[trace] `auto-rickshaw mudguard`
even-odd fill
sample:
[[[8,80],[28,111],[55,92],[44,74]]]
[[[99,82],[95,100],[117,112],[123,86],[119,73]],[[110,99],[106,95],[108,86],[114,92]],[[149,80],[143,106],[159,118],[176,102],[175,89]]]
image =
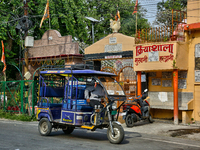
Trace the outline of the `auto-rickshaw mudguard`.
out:
[[[37,118],[37,120],[39,120],[43,118],[48,118],[49,121],[52,121],[51,117],[52,118],[48,112],[39,112]],[[38,111],[40,111],[39,109]]]

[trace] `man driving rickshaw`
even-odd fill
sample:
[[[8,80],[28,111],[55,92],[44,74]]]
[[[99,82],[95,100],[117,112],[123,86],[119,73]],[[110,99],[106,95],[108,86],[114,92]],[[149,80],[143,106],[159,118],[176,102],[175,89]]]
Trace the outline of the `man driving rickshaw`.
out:
[[[112,143],[121,143],[124,137],[124,131],[120,123],[117,121],[119,113],[120,108],[123,104],[123,103],[117,108],[116,101],[121,101],[125,103],[126,97],[122,88],[117,81],[111,77],[115,77],[115,74],[82,68],[78,69],[77,68],[68,66],[69,67],[56,68],[51,66],[42,69],[39,73],[39,83],[40,87],[38,106],[37,111],[38,129],[41,135],[50,135],[52,128],[58,129],[61,128],[66,135],[72,133],[75,128],[79,128],[88,129],[94,131],[98,128],[101,129],[108,128],[107,133],[108,140]],[[100,108],[98,112],[94,110],[95,105],[100,106]],[[101,99],[106,100],[104,107],[101,103]],[[58,100],[60,98],[61,103],[55,102],[54,103],[54,99]],[[99,115],[101,117],[96,117]],[[90,84],[87,83],[90,81]]]

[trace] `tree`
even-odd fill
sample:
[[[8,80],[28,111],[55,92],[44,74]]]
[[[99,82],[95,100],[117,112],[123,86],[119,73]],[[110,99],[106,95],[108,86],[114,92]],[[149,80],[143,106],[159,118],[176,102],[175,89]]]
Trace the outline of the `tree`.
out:
[[[52,29],[58,30],[62,36],[68,35],[72,35],[73,40],[78,42],[82,49],[91,44],[92,44],[92,35],[91,37],[92,26],[91,22],[84,17],[92,17],[96,19],[100,20],[100,22],[95,24],[94,26],[95,42],[106,36],[112,32],[110,28],[110,19],[114,19],[116,13],[117,7],[120,12],[121,28],[119,32],[130,36],[134,36],[135,32],[135,15],[131,15],[134,9],[135,3],[131,0],[118,0],[117,2],[114,0],[107,0],[103,1],[97,0],[49,0],[50,16],[50,24]],[[18,66],[16,59],[20,58],[20,54],[23,59],[24,46],[23,48],[25,33],[28,33],[28,35],[33,36],[35,40],[40,39],[44,33],[49,29],[49,20],[47,19],[44,21],[42,26],[40,29],[39,27],[44,11],[46,4],[46,0],[0,0],[0,40],[4,40],[6,57],[6,63],[14,63]],[[144,18],[145,9],[144,11],[139,5],[138,8],[138,29],[143,28],[149,27],[148,20]],[[24,17],[24,2],[28,2],[28,15]],[[14,78],[14,72],[10,72],[8,76],[10,78]],[[12,71],[9,66],[6,71]],[[3,67],[3,63],[0,63],[0,67],[4,68]],[[19,48],[22,47],[22,50]]]
[[[12,20],[17,19],[13,17],[15,16],[13,15],[18,14],[18,15],[20,14],[15,12],[20,12],[20,9],[22,5],[18,5],[22,2],[19,0],[15,0],[15,2],[14,4],[11,2],[7,0],[2,0],[4,1],[0,1],[0,37],[0,41],[3,40],[5,48],[4,47],[5,51],[6,63],[7,65],[12,64],[16,64],[15,59],[12,58],[15,58],[17,54],[18,56],[19,46],[19,42],[20,40],[13,41],[9,35],[14,32],[17,37],[17,33],[15,32],[15,28],[9,28],[7,23],[8,23],[9,18],[12,18]],[[16,71],[15,67],[11,65],[12,66],[8,66],[6,71],[8,79],[9,78],[10,78],[14,79],[16,74],[14,72]],[[0,63],[0,73],[3,70],[4,64],[2,63]],[[2,45],[0,45],[0,51],[2,55]],[[14,22],[10,22],[11,25]],[[16,6],[17,4],[18,6],[17,8]]]
[[[135,24],[136,20],[135,15],[132,15],[133,9],[134,11],[135,3],[131,0],[125,0],[127,1],[122,0],[118,0],[117,2],[114,0],[101,1],[97,0],[90,0],[88,5],[89,11],[89,15],[95,18],[96,19],[100,20],[100,23],[96,23],[94,29],[95,27],[95,40],[97,41],[102,38],[106,36],[111,33],[112,33],[112,30],[110,28],[110,19],[114,19],[115,13],[116,15],[116,10],[118,9],[120,13],[121,29],[118,31],[121,33],[130,36],[134,36],[135,34]],[[147,19],[144,19],[144,16],[145,10],[138,6],[138,29],[142,28],[146,28],[149,27],[149,24]],[[91,25],[89,23],[88,25],[89,29],[91,29]]]
[[[187,5],[187,0],[175,0],[177,1],[172,0],[168,0],[164,2],[164,1],[158,3],[157,6],[157,12],[156,19],[154,23],[154,24],[158,25],[171,26],[172,24],[172,9],[176,10],[185,11],[186,11]],[[181,14],[182,16],[183,19],[183,14]],[[175,19],[175,16],[174,17]]]
[[[29,0],[24,1],[20,0],[4,0],[0,2],[0,30],[1,28],[0,36],[0,40],[4,40],[6,59],[6,63],[14,62],[16,64],[14,57],[18,59],[21,54],[23,59],[23,54],[19,53],[19,47],[22,46],[22,50],[24,53],[24,47],[23,47],[25,32],[27,31],[26,27],[27,23],[29,27],[28,35],[33,36],[35,40],[40,39],[45,31],[49,29],[48,20],[45,20],[41,29],[39,27],[40,22],[44,13],[45,6],[47,1],[35,0]],[[87,8],[84,0],[72,0],[68,1],[62,0],[50,0],[51,29],[55,29],[59,31],[63,35],[71,35],[81,41],[86,41],[88,37],[88,32],[86,28],[86,24],[84,21],[84,16],[86,16]],[[24,16],[24,2],[28,2],[28,17]],[[9,73],[11,66],[8,66],[6,71],[8,75],[9,74],[8,78],[14,78],[9,75],[16,75],[14,73]],[[4,68],[3,67],[3,63],[0,63],[0,67]],[[16,30],[16,26],[18,28],[20,27],[21,30]]]

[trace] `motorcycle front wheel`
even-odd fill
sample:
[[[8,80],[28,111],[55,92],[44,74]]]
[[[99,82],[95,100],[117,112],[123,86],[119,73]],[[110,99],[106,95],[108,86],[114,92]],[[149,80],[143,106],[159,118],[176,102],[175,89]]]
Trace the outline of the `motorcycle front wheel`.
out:
[[[122,142],[124,138],[124,131],[121,125],[115,123],[112,125],[114,132],[114,136],[112,133],[110,125],[107,130],[107,136],[110,142],[114,144],[118,144]]]
[[[129,127],[133,127],[134,125],[134,121],[131,115],[132,114],[128,114],[125,119],[126,126]]]

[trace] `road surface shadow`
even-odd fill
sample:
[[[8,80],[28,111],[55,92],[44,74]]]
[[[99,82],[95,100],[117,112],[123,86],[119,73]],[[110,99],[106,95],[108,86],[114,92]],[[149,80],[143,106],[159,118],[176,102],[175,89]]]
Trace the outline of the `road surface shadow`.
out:
[[[196,133],[200,133],[200,128],[196,128],[198,129],[182,129],[170,130],[167,132],[173,132],[169,135],[173,137],[174,137],[186,135]]]
[[[103,141],[109,141],[107,137],[107,131],[106,129],[93,131],[80,129],[76,129],[70,134],[65,134],[61,131],[63,130],[59,130],[55,132],[53,130],[49,136],[53,136],[56,137],[54,136],[61,138],[68,138],[77,140],[78,137],[78,140],[88,140],[97,142],[98,141],[102,142]],[[128,136],[128,132],[125,132],[124,140],[119,144],[128,144],[129,142],[128,138],[133,138],[135,137]],[[129,132],[129,134],[134,134],[130,132]]]
[[[147,125],[148,124],[152,124],[150,122],[146,120],[144,120],[134,123],[134,126],[132,127],[127,127],[125,123],[124,124],[123,126],[127,128],[131,128],[139,126]]]

